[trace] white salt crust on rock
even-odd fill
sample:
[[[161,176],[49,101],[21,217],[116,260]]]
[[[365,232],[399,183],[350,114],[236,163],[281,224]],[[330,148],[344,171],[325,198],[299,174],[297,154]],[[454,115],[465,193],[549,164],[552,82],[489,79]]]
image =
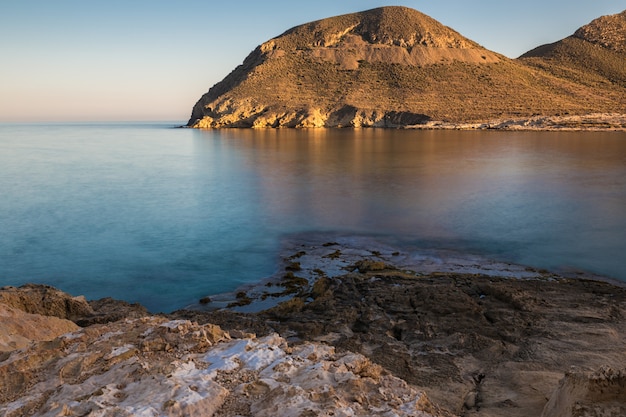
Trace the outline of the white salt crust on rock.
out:
[[[35,343],[24,349],[14,351],[0,363],[0,416],[13,417],[26,415],[41,416],[110,416],[173,417],[254,415],[259,416],[299,416],[303,415],[336,416],[444,416],[449,414],[438,410],[425,396],[402,380],[392,376],[360,354],[336,352],[333,347],[309,342],[292,348],[278,334],[256,339],[253,335],[240,339],[231,339],[230,335],[212,324],[200,325],[184,320],[169,321],[159,317],[147,317],[142,319],[126,320],[104,325],[96,325],[60,337],[52,341]]]

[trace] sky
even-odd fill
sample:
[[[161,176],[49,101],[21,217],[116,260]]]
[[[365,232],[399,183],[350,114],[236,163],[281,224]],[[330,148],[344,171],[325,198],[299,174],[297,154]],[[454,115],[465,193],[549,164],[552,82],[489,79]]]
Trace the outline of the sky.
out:
[[[600,16],[617,13],[626,9],[626,0],[573,1],[569,0],[531,0],[511,2],[500,0],[415,0],[411,1],[337,0],[320,0],[312,2],[277,1],[123,0],[0,0],[0,122],[127,121],[187,121],[194,103],[213,85],[222,79],[258,45],[297,25],[322,18],[389,5],[401,5],[419,10],[487,48],[514,58],[539,45],[554,42],[572,34],[577,28]]]

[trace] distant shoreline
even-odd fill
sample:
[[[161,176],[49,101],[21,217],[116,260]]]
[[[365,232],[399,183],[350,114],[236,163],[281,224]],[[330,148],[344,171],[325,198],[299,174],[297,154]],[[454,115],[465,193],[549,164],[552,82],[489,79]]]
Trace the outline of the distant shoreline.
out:
[[[407,126],[407,128],[416,129],[439,129],[462,130],[495,130],[518,131],[626,131],[626,114],[602,113],[595,113],[584,115],[542,116],[534,116],[530,118],[508,119],[495,120],[487,122],[467,123],[458,123],[435,121],[431,121],[421,125]]]
[[[612,113],[593,113],[584,115],[538,116],[527,118],[508,118],[477,122],[464,122],[430,121],[421,124],[384,126],[383,125],[334,127],[293,127],[293,129],[314,129],[325,128],[329,129],[362,128],[404,129],[425,130],[490,130],[513,131],[547,131],[570,132],[583,132],[594,131],[605,132],[609,131],[622,132],[626,131],[626,114]],[[236,129],[277,129],[269,127],[221,127],[209,128],[184,125],[178,127],[205,130]],[[286,128],[282,126],[278,128]]]

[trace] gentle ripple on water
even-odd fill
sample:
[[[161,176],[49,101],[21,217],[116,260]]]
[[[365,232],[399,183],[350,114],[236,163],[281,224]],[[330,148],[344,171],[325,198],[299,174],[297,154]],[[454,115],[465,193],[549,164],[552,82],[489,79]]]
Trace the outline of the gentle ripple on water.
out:
[[[626,139],[625,133],[485,132],[378,130],[237,130],[203,131],[173,128],[166,124],[0,125],[0,285],[18,285],[25,282],[47,283],[89,298],[110,296],[143,303],[153,311],[174,309],[185,305],[206,294],[225,291],[272,274],[281,237],[294,233],[324,231],[397,237],[408,244],[472,251],[505,260],[545,268],[577,268],[626,280]]]

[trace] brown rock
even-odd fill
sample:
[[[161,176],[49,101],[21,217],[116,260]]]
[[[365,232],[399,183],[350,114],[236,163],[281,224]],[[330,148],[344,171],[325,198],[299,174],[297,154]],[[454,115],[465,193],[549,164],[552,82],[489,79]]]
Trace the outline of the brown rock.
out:
[[[232,339],[217,326],[151,316],[138,319],[127,319],[103,325],[94,325],[48,343],[33,344],[21,351],[14,351],[0,362],[0,415],[8,417],[74,415],[96,415],[106,417],[140,415],[166,415],[172,417],[234,416],[239,415],[271,416],[342,415],[366,416],[383,415],[438,417],[450,417],[449,413],[442,411],[422,393],[401,380],[390,375],[361,355],[348,352],[336,352],[334,348],[322,344],[306,343],[291,348],[284,339],[275,334],[262,338]]]
[[[6,287],[0,288],[0,302],[28,313],[56,317],[73,321],[83,327],[91,325],[111,322],[126,318],[136,318],[143,317],[149,314],[145,308],[139,304],[132,304],[124,301],[107,298],[91,301],[87,301],[84,296],[72,296],[48,285],[34,284],[27,284],[19,287]]]
[[[418,276],[403,273],[399,270],[374,268],[365,273],[351,273],[339,278],[324,279],[325,291],[319,291],[306,303],[298,298],[298,308],[287,308],[285,304],[258,314],[258,320],[283,335],[298,339],[323,341],[342,349],[361,353],[386,370],[425,391],[433,401],[457,413],[469,416],[519,416],[540,415],[562,376],[572,366],[598,367],[605,365],[617,367],[626,362],[626,289],[597,281],[564,279],[554,277],[520,280],[470,274],[446,273]],[[227,311],[215,315],[231,329],[241,320],[227,320]],[[246,328],[256,328],[249,321]],[[210,320],[211,313],[206,313],[206,320]]]
[[[33,314],[39,314],[45,316],[52,316],[73,321],[84,317],[93,315],[94,311],[83,296],[74,297],[50,286],[35,284],[26,284],[20,287],[4,287],[0,288],[0,302],[17,309]]]
[[[582,417],[626,416],[626,369],[616,370],[609,367],[602,367],[597,372],[569,371],[561,381],[559,386],[550,399],[541,416],[546,417],[567,417],[571,416]]]
[[[71,321],[59,318],[27,313],[21,310],[0,303],[0,352],[24,348],[34,341],[49,341],[63,334],[72,332],[77,330],[78,326]]]
[[[82,327],[94,324],[99,324],[111,322],[123,319],[124,318],[140,318],[148,315],[149,314],[145,307],[137,303],[130,303],[120,300],[116,300],[109,297],[101,299],[89,301],[89,305],[94,311],[93,315],[80,318],[75,321]]]

